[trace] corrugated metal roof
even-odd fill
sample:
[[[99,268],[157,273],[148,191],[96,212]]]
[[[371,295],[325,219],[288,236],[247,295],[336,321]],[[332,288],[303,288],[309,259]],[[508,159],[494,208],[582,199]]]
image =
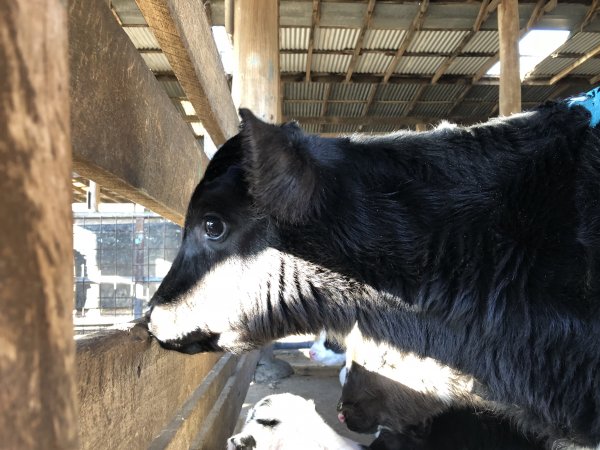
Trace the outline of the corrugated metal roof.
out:
[[[284,83],[284,99],[289,100],[320,100],[323,98],[325,87],[325,83],[309,83],[300,82],[296,83]]]
[[[281,1],[279,5],[279,18],[280,26],[309,27],[311,26],[312,11],[312,5],[310,2],[300,1]]]
[[[499,51],[499,35],[497,31],[478,31],[474,36],[467,44],[463,49],[463,53],[495,53]]]
[[[487,104],[468,102],[462,102],[451,112],[458,117],[466,117],[464,118],[475,117],[481,120],[479,121],[484,121],[489,118],[489,116],[495,108],[496,104]],[[498,114],[496,110],[496,115]]]
[[[368,83],[334,83],[332,87],[329,98],[331,100],[367,100],[372,84]]]
[[[368,112],[368,116],[379,117],[401,117],[407,110],[409,106],[409,102],[401,103],[390,103],[374,102],[371,106]]]
[[[326,115],[329,116],[352,117],[359,117],[363,114],[365,103],[338,103],[330,102],[327,106],[327,110]]]
[[[315,37],[314,48],[318,50],[354,50],[360,30],[348,28],[345,29],[341,28],[324,28],[320,27],[315,30]]]
[[[469,32],[467,31],[441,31],[424,30],[420,31],[417,31],[414,39],[411,43],[407,50],[409,52],[425,52],[448,53],[452,53],[458,46],[463,37]]]
[[[318,134],[320,131],[320,125],[318,124],[304,124],[300,126],[302,127],[302,129],[307,133],[314,134]]]
[[[366,31],[363,43],[363,48],[368,49],[391,49],[396,50],[400,45],[403,39],[406,34],[406,30],[378,30],[380,29],[371,30],[371,29]]]
[[[549,57],[536,66],[532,72],[532,76],[550,76],[556,74],[576,60],[576,58],[555,58]]]
[[[573,30],[584,18],[588,10],[589,6],[582,3],[574,2],[564,2],[558,2],[555,8],[551,11],[544,14],[536,25],[536,28],[541,29],[552,29]]]
[[[186,97],[186,96],[181,86],[178,81],[174,80],[161,80],[160,82],[163,87],[167,93],[168,96],[172,98],[182,98]]]
[[[129,37],[132,42],[137,49],[142,49],[146,50],[151,49],[160,49],[159,44],[149,27],[123,27],[123,29]]]
[[[295,102],[285,101],[283,105],[284,115],[290,118],[311,117],[320,116],[321,112],[321,108],[322,104],[319,102],[312,103],[304,102]]]
[[[390,133],[395,131],[399,131],[401,129],[397,126],[391,125],[385,125],[381,124],[379,125],[374,125],[366,127],[362,130],[365,132],[374,133]],[[406,129],[408,128],[403,128]]]
[[[493,102],[498,102],[499,94],[499,87],[494,85],[475,85],[470,88],[464,100],[467,101],[472,100],[470,101]]]
[[[557,53],[579,53],[583,54],[588,52],[600,45],[600,33],[580,32],[571,37],[565,44],[557,50]]]
[[[117,14],[121,22],[124,26],[129,25],[142,25],[147,24],[142,14],[134,0],[112,0],[111,3],[114,10]]]
[[[345,73],[351,60],[351,55],[329,54],[317,54],[313,55],[312,64],[312,72],[333,73]]]
[[[302,28],[296,27],[294,28],[280,28],[280,34],[279,43],[280,49],[285,50],[307,50],[309,41],[310,33],[310,28]]]
[[[360,28],[362,22],[362,18],[366,9],[366,3],[349,2],[335,3],[321,2],[320,17],[320,22],[321,26],[328,27]],[[311,6],[311,2],[307,2],[309,5],[309,9]]]
[[[488,61],[489,57],[457,57],[446,71],[445,73],[451,75],[467,75],[475,73]]]
[[[416,116],[425,117],[445,118],[450,112],[453,107],[453,102],[443,103],[432,103],[418,102],[415,106],[411,114]]]
[[[600,74],[600,59],[594,58],[588,60],[576,68],[570,73],[573,75],[577,75],[594,76]]]
[[[450,3],[444,4],[431,2],[424,20],[423,29],[470,29],[475,21],[479,12],[480,2],[474,2],[466,4],[454,3]]]
[[[521,90],[522,102],[533,102],[540,103],[546,100],[556,88],[553,86],[530,86],[524,85]]]
[[[400,60],[395,72],[401,74],[414,74],[433,75],[439,66],[445,59],[444,57],[423,57],[403,56]]]
[[[393,59],[393,57],[380,53],[366,53],[361,55],[358,63],[354,71],[354,72],[359,73],[367,73],[380,74],[384,73]]]
[[[142,53],[141,55],[144,60],[149,68],[154,72],[165,73],[173,71],[164,53]]]
[[[421,86],[417,84],[403,84],[390,84],[380,85],[375,96],[375,100],[388,100],[405,101],[409,101],[413,98],[417,91]]]
[[[306,65],[307,53],[294,53],[292,54],[280,54],[280,70],[282,73],[291,72],[302,72],[306,70]]]
[[[455,99],[469,87],[467,86],[458,85],[452,84],[437,84],[427,86],[421,97],[421,101],[425,102],[446,101],[451,101]]]

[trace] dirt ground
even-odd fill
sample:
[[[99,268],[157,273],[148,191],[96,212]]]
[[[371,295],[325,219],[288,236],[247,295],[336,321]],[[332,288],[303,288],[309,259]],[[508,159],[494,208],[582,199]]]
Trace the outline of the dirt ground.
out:
[[[315,363],[308,358],[308,348],[300,350],[275,350],[275,356],[288,362],[294,367],[295,373],[290,377],[276,382],[265,384],[251,383],[241,411],[236,429],[236,433],[241,430],[249,408],[262,398],[268,395],[280,393],[291,393],[314,400],[317,411],[326,422],[340,434],[360,443],[369,444],[375,438],[371,435],[358,434],[348,430],[346,426],[338,421],[336,408],[341,392],[341,387],[339,381],[339,368],[324,366]]]

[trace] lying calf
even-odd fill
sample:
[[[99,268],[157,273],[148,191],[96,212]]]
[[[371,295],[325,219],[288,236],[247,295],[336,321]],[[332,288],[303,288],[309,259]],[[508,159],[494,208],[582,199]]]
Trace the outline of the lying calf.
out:
[[[339,435],[330,427],[326,424],[316,411],[313,402],[292,394],[286,393],[263,397],[249,412],[242,432],[229,438],[227,444],[227,450],[354,450],[365,449],[360,445]]]
[[[353,432],[372,433],[378,431],[377,439],[368,448],[374,450],[398,450],[402,449],[419,450],[532,450],[545,448],[542,442],[517,431],[508,421],[503,420],[488,412],[476,412],[473,408],[448,405],[437,396],[424,394],[376,373],[368,371],[358,364],[353,363],[348,371],[346,381],[338,407],[339,417]]]

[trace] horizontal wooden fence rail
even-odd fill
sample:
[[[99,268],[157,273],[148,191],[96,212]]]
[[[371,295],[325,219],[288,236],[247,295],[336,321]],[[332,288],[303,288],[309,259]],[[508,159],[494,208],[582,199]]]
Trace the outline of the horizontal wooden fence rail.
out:
[[[147,333],[144,326],[131,324],[124,329],[108,331],[77,341],[78,388],[80,405],[79,418],[80,449],[186,449],[190,448],[209,449],[224,448],[226,439],[233,431],[258,359],[258,352],[253,352],[240,357],[229,354],[207,353],[192,356],[162,349]]]

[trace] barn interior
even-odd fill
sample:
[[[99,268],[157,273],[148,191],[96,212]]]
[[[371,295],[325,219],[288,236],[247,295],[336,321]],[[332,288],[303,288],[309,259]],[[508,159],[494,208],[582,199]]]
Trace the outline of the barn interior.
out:
[[[220,449],[233,431],[259,359],[258,351],[243,355],[203,354],[190,357],[161,349],[138,324],[126,324],[75,340],[73,328],[73,203],[85,203],[90,210],[107,203],[135,203],[181,226],[189,199],[216,148],[238,132],[238,106],[249,107],[268,122],[297,121],[306,132],[330,136],[358,133],[379,134],[405,129],[424,131],[443,120],[468,125],[525,110],[538,104],[587,91],[600,82],[600,0],[185,0],[15,0],[3,2],[0,26],[0,211],[5,219],[0,222],[0,306],[0,440],[6,448],[106,449]]]

